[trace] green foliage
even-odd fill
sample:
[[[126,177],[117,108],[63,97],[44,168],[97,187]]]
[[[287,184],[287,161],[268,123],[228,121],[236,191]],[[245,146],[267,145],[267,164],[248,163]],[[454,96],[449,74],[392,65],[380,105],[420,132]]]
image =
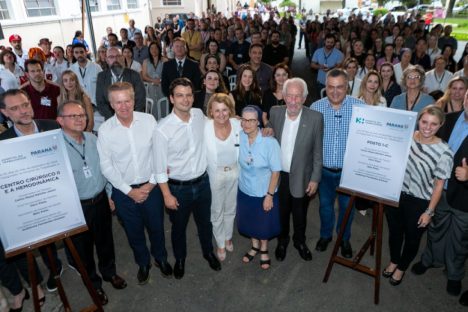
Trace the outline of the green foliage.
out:
[[[388,9],[384,8],[378,8],[374,10],[373,9],[373,14],[374,16],[378,16],[380,14],[382,16],[383,16],[388,13]]]
[[[283,8],[284,7],[297,7],[297,4],[294,2],[290,0],[285,0],[279,4],[279,7]]]

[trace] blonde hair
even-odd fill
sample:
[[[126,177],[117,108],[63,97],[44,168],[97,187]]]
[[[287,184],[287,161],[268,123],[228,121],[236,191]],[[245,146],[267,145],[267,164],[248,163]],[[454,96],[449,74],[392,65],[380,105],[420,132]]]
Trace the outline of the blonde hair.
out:
[[[379,86],[377,90],[373,95],[372,99],[372,103],[366,103],[374,106],[381,102],[382,92],[381,93],[382,84],[382,79],[380,75],[377,71],[373,70],[370,70],[362,79],[359,93],[358,98],[364,98],[367,91],[366,89],[366,85],[368,80],[370,76],[374,75],[378,78]]]
[[[235,104],[232,98],[232,97],[227,94],[223,93],[214,93],[210,98],[207,105],[206,111],[206,115],[207,115],[209,119],[213,119],[213,117],[210,112],[214,103],[214,102],[221,103],[225,104],[228,107],[229,111],[229,116],[230,118],[234,116],[235,116]]]
[[[419,112],[418,117],[418,123],[422,116],[426,113],[430,115],[435,116],[439,119],[441,125],[443,125],[445,121],[445,114],[441,108],[433,104],[432,104],[425,107]]]
[[[453,84],[459,81],[463,83],[465,85],[465,89],[468,89],[468,79],[465,77],[457,76],[459,77],[455,77],[450,80],[444,94],[436,103],[436,105],[440,107],[444,111],[446,106],[451,100],[451,88]]]
[[[69,100],[75,100],[81,102],[82,104],[85,96],[86,96],[85,92],[81,86],[80,84],[77,76],[73,71],[69,70],[65,70],[62,74],[61,76],[60,91],[59,102],[58,104],[60,105]],[[63,82],[63,78],[66,74],[67,75],[71,77],[75,82],[75,88],[72,95],[67,89],[66,89]]]

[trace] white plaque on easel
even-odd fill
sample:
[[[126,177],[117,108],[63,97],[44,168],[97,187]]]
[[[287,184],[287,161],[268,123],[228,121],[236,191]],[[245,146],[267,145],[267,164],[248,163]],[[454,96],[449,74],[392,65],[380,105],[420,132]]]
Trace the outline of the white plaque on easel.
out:
[[[0,141],[0,197],[1,201],[0,210],[0,237],[6,253],[27,247],[55,236],[63,234],[86,225],[75,183],[65,144],[60,130],[54,130],[36,134]]]
[[[372,106],[354,106],[350,124],[340,184],[341,187],[395,202],[399,201],[410,148],[417,117],[417,113],[408,111]]]

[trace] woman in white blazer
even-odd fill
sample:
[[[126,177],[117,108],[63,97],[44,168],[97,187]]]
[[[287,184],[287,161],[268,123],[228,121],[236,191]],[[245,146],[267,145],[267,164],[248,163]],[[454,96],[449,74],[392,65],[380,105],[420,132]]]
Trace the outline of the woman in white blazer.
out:
[[[210,99],[207,105],[207,114],[208,118],[205,125],[204,134],[208,164],[208,171],[212,193],[211,216],[211,220],[213,227],[213,232],[217,245],[217,255],[220,261],[224,260],[226,256],[226,251],[233,251],[232,237],[234,221],[236,213],[236,200],[238,184],[238,163],[239,141],[239,134],[241,130],[240,121],[235,117],[234,101],[229,95],[222,93],[215,93]]]

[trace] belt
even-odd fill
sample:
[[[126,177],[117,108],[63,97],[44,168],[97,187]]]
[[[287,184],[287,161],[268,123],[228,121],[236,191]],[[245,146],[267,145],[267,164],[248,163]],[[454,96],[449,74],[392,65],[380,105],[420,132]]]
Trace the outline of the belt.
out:
[[[331,172],[336,173],[338,173],[342,172],[342,168],[333,168],[323,167],[323,169],[324,169]]]
[[[84,200],[80,200],[82,206],[83,205],[91,205],[96,203],[102,199],[105,193],[105,190],[104,190],[101,192],[93,198],[88,199]]]
[[[189,180],[183,181],[179,180],[171,179],[168,180],[168,184],[177,185],[191,185],[196,184],[200,182],[207,176],[207,172],[204,172],[202,175],[196,178]]]
[[[130,185],[131,188],[139,188],[144,185],[148,183],[148,181],[144,182],[143,183]]]

